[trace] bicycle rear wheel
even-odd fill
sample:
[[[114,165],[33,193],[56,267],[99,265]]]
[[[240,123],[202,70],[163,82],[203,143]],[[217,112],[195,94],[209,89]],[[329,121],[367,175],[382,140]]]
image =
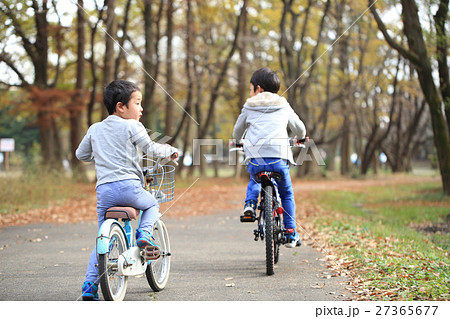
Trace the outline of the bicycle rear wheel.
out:
[[[127,287],[127,276],[120,276],[118,273],[118,261],[119,257],[127,248],[126,239],[120,226],[116,224],[112,224],[109,236],[110,240],[108,252],[105,254],[99,254],[98,257],[101,290],[105,300],[110,301],[119,301],[124,299]]]
[[[265,223],[264,227],[265,233],[266,257],[266,269],[267,275],[273,275],[274,273],[275,256],[274,255],[275,251],[274,242],[274,235],[273,231],[274,227],[273,220],[273,212],[272,214],[273,207],[272,190],[273,192],[272,186],[268,185],[264,187],[264,217]]]
[[[170,267],[170,244],[168,232],[166,227],[162,220],[158,220],[155,224],[153,231],[153,235],[155,239],[156,243],[160,248],[161,252],[160,258],[151,261],[148,266],[146,270],[146,274],[147,280],[150,286],[155,292],[160,291],[165,288],[169,277]]]

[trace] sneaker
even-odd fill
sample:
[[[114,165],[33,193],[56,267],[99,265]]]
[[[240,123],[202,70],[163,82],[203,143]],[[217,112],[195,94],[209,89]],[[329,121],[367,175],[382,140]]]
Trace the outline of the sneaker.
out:
[[[287,237],[287,241],[285,245],[288,248],[293,248],[301,245],[300,236],[299,238],[299,233],[297,232],[293,229],[287,229],[288,233]]]
[[[93,283],[94,282],[84,282],[83,286],[82,287],[82,300],[85,301],[98,301],[98,285]]]
[[[158,247],[158,246],[155,242],[155,240],[151,233],[142,230],[142,231],[138,229],[137,231],[136,229],[136,245],[141,249],[143,249],[148,246],[154,246]]]
[[[241,221],[254,221],[256,217],[256,212],[255,214],[256,208],[256,202],[252,201],[248,201],[247,203],[246,201],[244,208],[243,215],[241,215]]]
[[[244,210],[244,216],[253,216],[255,215],[256,207],[256,202],[252,201],[249,201],[245,203]]]

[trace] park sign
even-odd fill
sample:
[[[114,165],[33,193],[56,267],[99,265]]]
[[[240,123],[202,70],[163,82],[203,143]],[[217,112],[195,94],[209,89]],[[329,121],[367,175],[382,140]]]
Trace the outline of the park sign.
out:
[[[15,140],[12,138],[1,138],[0,141],[0,152],[13,152],[15,147]]]

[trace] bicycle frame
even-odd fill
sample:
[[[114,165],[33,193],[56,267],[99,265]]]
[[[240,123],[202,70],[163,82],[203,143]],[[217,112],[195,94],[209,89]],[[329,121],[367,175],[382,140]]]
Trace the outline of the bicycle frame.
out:
[[[261,199],[258,206],[259,212],[257,219],[256,217],[258,228],[254,230],[255,240],[256,241],[259,239],[264,240],[264,197],[266,196],[264,190],[268,184],[273,189],[272,193],[273,203],[272,212],[275,223],[274,224],[274,233],[276,236],[276,244],[285,244],[285,230],[282,224],[283,209],[280,201],[278,193],[278,189],[276,185],[276,179],[278,178],[278,174],[273,172],[261,172],[257,174],[258,179],[257,181],[261,183],[261,191],[260,195]]]

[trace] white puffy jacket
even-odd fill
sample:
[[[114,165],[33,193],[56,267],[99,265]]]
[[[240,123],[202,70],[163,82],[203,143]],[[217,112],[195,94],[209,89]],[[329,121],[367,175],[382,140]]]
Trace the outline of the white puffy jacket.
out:
[[[294,135],[301,139],[305,137],[306,131],[305,125],[294,111],[285,98],[273,93],[267,92],[261,92],[246,101],[234,127],[233,138],[238,141],[243,138],[245,132],[244,147],[246,157],[245,164],[252,158],[280,158],[289,160],[293,164],[295,164],[288,138],[289,138],[287,128],[291,130]]]

